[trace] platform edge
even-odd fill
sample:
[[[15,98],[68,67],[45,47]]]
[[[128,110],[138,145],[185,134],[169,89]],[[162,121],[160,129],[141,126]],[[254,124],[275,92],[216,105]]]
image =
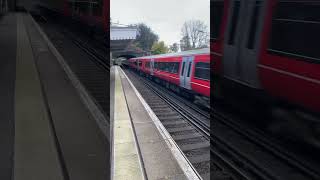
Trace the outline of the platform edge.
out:
[[[105,117],[101,111],[92,99],[92,98],[87,91],[80,81],[76,76],[69,66],[65,61],[63,57],[55,47],[51,41],[49,39],[42,29],[30,14],[29,15],[32,21],[44,40],[45,40],[50,50],[57,59],[59,63],[67,75],[70,81],[77,91],[80,96],[80,98],[83,103],[87,108],[92,116],[96,121],[99,128],[107,139],[110,141],[110,133],[108,133],[110,129],[110,125]],[[106,128],[105,126],[102,122],[106,122]]]
[[[148,113],[148,114],[157,128],[162,137],[169,141],[165,141],[172,154],[175,158],[181,169],[187,178],[191,180],[202,180],[201,176],[198,173],[187,158],[182,151],[175,142],[169,133],[162,124],[158,118],[150,107],[135,87],[131,81],[122,69],[123,68],[119,68],[126,78],[133,89],[138,98]]]

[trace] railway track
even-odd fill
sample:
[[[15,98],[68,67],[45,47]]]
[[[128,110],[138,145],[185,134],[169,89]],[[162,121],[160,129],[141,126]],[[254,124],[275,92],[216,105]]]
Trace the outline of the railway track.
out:
[[[252,128],[244,127],[242,123],[237,122],[221,113],[213,109],[212,114],[214,118],[213,132],[210,137],[211,143],[211,160],[220,165],[220,170],[224,169],[228,172],[223,175],[223,179],[299,179],[320,179],[320,173],[318,172],[319,164],[310,164],[302,159],[297,158],[295,154],[285,149],[278,144],[271,140],[269,136],[257,129],[252,130]],[[227,130],[232,130],[239,134],[241,139],[245,139],[254,145],[260,147],[255,152],[261,151],[261,149],[266,152],[263,154],[252,154],[239,151],[241,149],[246,146],[235,148],[229,145],[232,143],[227,143],[225,142],[240,141],[237,139],[233,139],[229,138],[229,141],[219,136],[216,132],[226,135]],[[194,104],[187,100],[178,96],[175,97],[181,102],[184,102],[184,105],[193,109],[205,117],[210,118],[210,116],[203,110],[199,108]],[[277,171],[269,167],[271,163],[266,166],[254,157],[260,157],[271,155],[269,161],[275,164],[279,164],[273,168],[279,167],[278,174],[273,172]],[[174,93],[164,88],[164,93],[172,94]],[[271,156],[274,156],[274,161],[271,160]],[[290,174],[290,170],[296,172]],[[221,124],[225,125],[224,130]]]
[[[210,163],[210,141],[209,125],[210,119],[208,113],[201,112],[199,109],[195,110],[190,106],[186,106],[183,101],[180,101],[175,98],[181,98],[167,93],[165,89],[154,84],[137,75],[131,71],[125,70],[126,73],[143,97],[176,142],[203,179],[210,179],[210,166],[215,166]]]
[[[63,32],[67,33],[70,38],[76,45],[90,56],[92,61],[98,65],[96,66],[99,66],[107,71],[110,71],[110,65],[106,56],[106,55],[101,53],[101,50],[99,51],[94,48],[86,41],[84,41],[79,38],[69,31],[65,30]]]
[[[261,132],[253,130],[248,127],[245,127],[242,123],[238,123],[231,118],[222,113],[215,110],[211,112],[214,118],[213,120],[211,137],[209,134],[209,127],[206,123],[210,116],[207,112],[189,101],[179,96],[167,89],[130,71],[126,70],[126,72],[132,80],[151,107],[162,122],[175,139],[174,133],[170,132],[170,127],[166,124],[175,124],[174,120],[169,119],[166,123],[166,115],[162,114],[167,112],[161,111],[161,107],[166,107],[162,102],[180,114],[184,120],[196,129],[206,140],[210,140],[211,177],[219,179],[251,179],[265,179],[271,180],[290,179],[305,180],[320,179],[320,174],[317,170],[318,166],[314,167],[298,158],[294,154],[275,143],[267,136]],[[158,96],[162,101],[154,100],[155,98],[149,96]],[[191,161],[193,157],[183,150]],[[179,146],[179,138],[176,138],[177,143]]]
[[[312,167],[302,159],[297,158],[295,154],[283,148],[268,136],[260,131],[245,126],[227,116],[219,111],[214,110],[213,113],[215,126],[212,129],[212,135],[215,140],[213,143],[213,147],[219,147],[218,151],[223,152],[224,156],[229,157],[229,162],[237,166],[240,172],[248,179],[272,179],[276,180],[285,179],[313,180],[320,179],[320,174],[318,170],[319,166]]]
[[[214,140],[210,135],[210,116],[209,109],[202,109],[197,105],[165,88],[155,83],[138,76],[130,71],[126,70],[130,77],[135,76],[135,79],[133,79],[133,83],[137,82],[137,80],[145,85],[149,89],[157,96],[163,100],[167,105],[154,105],[152,101],[148,100],[149,98],[144,97],[158,117],[162,122],[166,128],[170,128],[167,124],[170,124],[172,120],[174,125],[174,120],[169,119],[167,123],[165,118],[162,118],[162,111],[158,112],[158,106],[163,107],[169,106],[175,110],[183,117],[185,121],[189,122],[192,127],[190,127],[200,134],[192,134],[188,137],[192,139],[192,138],[202,135],[208,142],[211,141],[210,147],[206,147],[205,152],[201,151],[198,154],[205,153],[205,156],[209,156],[210,164],[209,175],[210,173],[210,178],[215,179],[227,180],[236,179],[248,179],[246,175],[232,162],[228,159],[220,152],[216,151],[216,149],[211,145]],[[195,149],[193,152],[183,151],[190,160],[191,163],[195,166],[197,170],[202,168],[197,166],[197,162],[193,162],[193,159],[197,159],[197,157],[197,148],[195,144]],[[176,137],[169,129],[169,133],[170,133],[177,143],[179,145],[180,138]],[[147,94],[143,89],[141,94]],[[206,174],[208,176],[202,176],[205,180],[209,176]],[[141,88],[136,88],[141,92]],[[194,153],[196,155],[193,157]],[[154,103],[158,104],[159,102]]]
[[[96,104],[103,114],[107,117],[109,117],[109,83],[108,85],[109,78],[108,74],[110,69],[109,62],[106,55],[102,55],[100,51],[98,51],[91,46],[88,42],[83,40],[84,38],[77,36],[66,28],[62,27],[58,24],[52,23],[49,18],[45,18],[50,20],[46,22],[38,22],[43,29],[46,33],[57,49],[62,55],[70,67],[93,98]]]

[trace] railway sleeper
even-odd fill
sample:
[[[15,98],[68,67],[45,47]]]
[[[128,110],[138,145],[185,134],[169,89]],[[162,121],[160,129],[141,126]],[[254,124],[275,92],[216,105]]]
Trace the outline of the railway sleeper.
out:
[[[277,106],[272,109],[273,121],[268,125],[267,130],[274,134],[279,135],[284,138],[293,141],[300,142],[304,142],[308,144],[317,148],[320,148],[320,123],[317,118],[315,118],[301,111],[296,109],[286,108],[283,106]]]
[[[209,147],[210,145],[208,142],[204,141],[205,142],[194,143],[190,144],[180,145],[179,146],[182,151],[187,151],[196,149],[205,148]]]

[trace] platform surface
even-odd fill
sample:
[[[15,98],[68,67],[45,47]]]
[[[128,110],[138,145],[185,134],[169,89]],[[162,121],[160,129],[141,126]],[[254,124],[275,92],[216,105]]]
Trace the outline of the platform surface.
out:
[[[11,13],[0,19],[0,44],[1,50],[0,79],[2,83],[0,90],[1,102],[0,114],[1,118],[0,157],[0,179],[33,180],[43,179],[54,180],[64,179],[77,180],[102,180],[109,179],[110,168],[109,159],[110,155],[109,142],[104,134],[98,126],[96,121],[86,105],[81,99],[78,92],[57,59],[57,52],[53,52],[48,40],[29,14],[25,13]]]
[[[0,101],[1,99],[0,108],[0,118],[1,116],[0,125],[0,161],[1,159],[0,168],[0,179],[11,179],[12,175],[13,158],[14,138],[14,96],[16,65],[16,55],[17,33],[17,19],[15,14],[8,14],[0,18],[0,83]]]
[[[114,99],[113,140],[114,138],[113,149],[114,152],[113,157],[113,171],[114,179],[127,179],[133,174],[145,174],[148,180],[169,179],[175,180],[186,179],[200,179],[198,175],[187,160],[177,148],[172,139],[166,130],[160,128],[160,121],[155,123],[156,120],[150,115],[151,109],[146,109],[146,105],[141,100],[142,97],[138,95],[132,84],[120,67],[114,65],[111,76],[115,78],[110,80],[115,82],[114,95],[110,96],[114,98]],[[117,166],[118,162],[125,164],[129,164],[133,161],[140,166],[129,167],[135,170],[124,171],[119,167]],[[143,178],[135,178],[137,179],[144,179]],[[137,167],[141,169],[136,170]]]
[[[54,135],[51,127],[50,120],[43,94],[39,76],[36,66],[35,58],[32,49],[29,38],[28,31],[24,23],[25,14],[16,14],[17,22],[17,48],[16,71],[15,96],[15,131],[14,164],[14,179],[17,180],[37,178],[42,179],[48,178],[52,179],[63,180],[63,175],[60,163]]]

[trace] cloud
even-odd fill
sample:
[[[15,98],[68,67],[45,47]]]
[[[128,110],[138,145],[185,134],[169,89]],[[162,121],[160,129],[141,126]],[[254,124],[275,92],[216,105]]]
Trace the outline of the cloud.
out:
[[[184,22],[191,19],[198,19],[204,21],[209,27],[210,19],[210,0],[144,0],[111,0],[110,5],[111,15],[112,21],[118,21],[123,24],[132,24],[141,22],[145,23],[152,28],[167,45],[175,42],[179,42],[181,34],[181,28]]]

